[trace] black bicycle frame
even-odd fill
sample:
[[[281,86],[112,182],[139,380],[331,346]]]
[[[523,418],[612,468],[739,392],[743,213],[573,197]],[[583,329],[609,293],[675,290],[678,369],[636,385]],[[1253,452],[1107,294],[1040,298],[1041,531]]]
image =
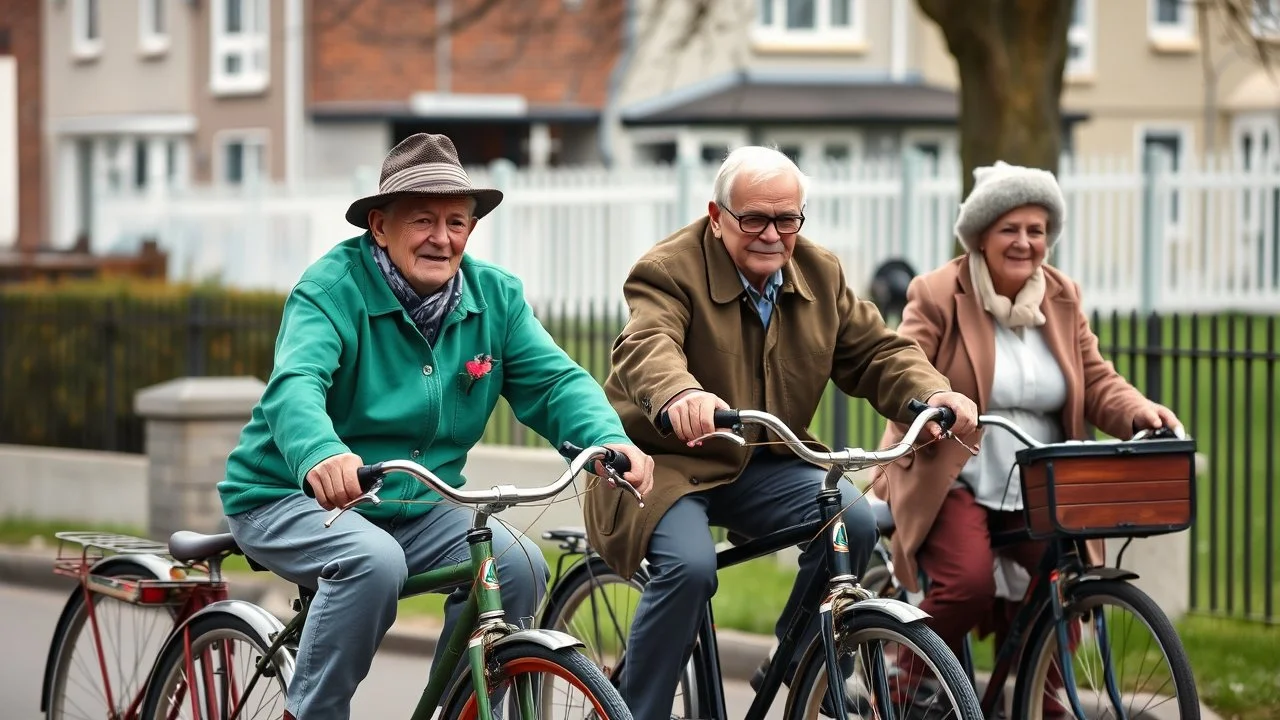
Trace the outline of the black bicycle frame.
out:
[[[804,631],[810,622],[830,584],[854,580],[847,545],[847,535],[841,517],[843,509],[839,490],[825,488],[818,493],[819,519],[780,530],[717,553],[717,570],[769,555],[788,547],[826,541],[825,559],[828,575],[818,572],[803,590],[802,601],[788,624],[763,680],[746,715],[745,720],[762,720],[775,698]],[[698,633],[698,666],[708,674],[698,684],[701,706],[712,711],[711,720],[728,720],[711,603],[707,602]],[[833,633],[822,632],[828,663],[828,677],[841,677],[836,661]],[[835,707],[845,707],[843,682],[828,682]],[[844,474],[838,469],[828,471],[828,483]]]

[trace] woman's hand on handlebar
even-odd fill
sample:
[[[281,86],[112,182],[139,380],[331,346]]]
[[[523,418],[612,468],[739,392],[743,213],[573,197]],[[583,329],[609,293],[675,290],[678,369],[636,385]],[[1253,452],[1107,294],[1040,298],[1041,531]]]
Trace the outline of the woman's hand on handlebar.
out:
[[[977,429],[978,410],[975,403],[968,397],[960,393],[952,391],[947,391],[934,394],[927,399],[927,405],[931,407],[943,407],[948,408],[955,414],[955,420],[950,429],[953,434],[960,438],[964,438]],[[925,427],[935,439],[943,436],[943,429],[935,422],[931,422]]]
[[[1164,428],[1176,431],[1182,425],[1172,410],[1162,405],[1152,402],[1142,407],[1136,412],[1132,425],[1135,432],[1142,430],[1158,430]]]
[[[702,390],[692,389],[678,394],[663,410],[669,418],[671,428],[677,437],[691,446],[693,439],[716,432],[714,416],[716,410],[729,410],[730,406],[724,400],[713,394]]]
[[[642,497],[648,494],[653,486],[653,475],[654,463],[651,457],[643,452],[633,445],[617,443],[603,446],[621,454],[629,465],[629,469],[622,473],[622,477],[636,489]],[[602,464],[597,460],[594,471],[596,475],[603,477],[607,474]]]
[[[341,453],[325,459],[312,468],[306,475],[306,482],[312,490],[319,504],[326,510],[344,506],[362,494],[357,471],[363,464],[362,458],[352,453]]]

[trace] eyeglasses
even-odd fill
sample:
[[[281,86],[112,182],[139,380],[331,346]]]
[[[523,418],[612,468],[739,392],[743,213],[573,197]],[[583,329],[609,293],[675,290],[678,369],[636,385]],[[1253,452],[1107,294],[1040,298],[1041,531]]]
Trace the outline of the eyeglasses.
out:
[[[742,231],[751,234],[760,234],[772,223],[780,234],[784,235],[797,233],[803,225],[805,219],[804,215],[786,215],[774,217],[756,214],[750,214],[738,215],[721,204],[721,208],[736,219]]]

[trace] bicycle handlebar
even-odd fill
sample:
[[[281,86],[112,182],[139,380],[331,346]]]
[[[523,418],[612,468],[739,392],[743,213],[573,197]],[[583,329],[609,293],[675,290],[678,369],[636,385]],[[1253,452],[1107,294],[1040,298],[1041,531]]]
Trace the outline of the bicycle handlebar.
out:
[[[717,427],[735,427],[744,423],[760,425],[772,430],[802,458],[816,464],[831,464],[850,469],[860,469],[874,465],[896,461],[911,451],[917,438],[927,424],[932,421],[938,422],[945,432],[955,421],[954,411],[945,407],[935,408],[917,400],[912,400],[907,407],[917,415],[900,443],[889,449],[875,451],[853,448],[830,452],[818,452],[809,448],[778,418],[768,412],[748,409],[736,410],[720,410],[715,412],[715,423]],[[695,442],[714,437],[729,439],[741,445],[746,443],[740,435],[718,431],[695,439]],[[665,412],[658,416],[659,427],[670,428],[670,420]],[[737,421],[727,425],[731,419]]]
[[[1002,416],[991,414],[979,415],[978,422],[978,427],[991,426],[1000,427],[1011,434],[1028,447],[1042,447],[1046,445],[1032,437],[1022,428],[1011,420]],[[1148,438],[1155,439],[1167,438],[1186,439],[1185,429],[1180,425],[1173,428],[1163,427],[1155,430],[1145,429],[1137,431],[1129,440],[1136,441]]]
[[[520,488],[510,485],[493,486],[490,490],[460,490],[447,484],[428,469],[414,461],[398,459],[358,467],[357,474],[362,494],[345,505],[334,510],[324,523],[327,528],[345,511],[366,501],[377,505],[382,502],[377,493],[382,488],[385,475],[390,472],[403,472],[412,476],[448,500],[460,505],[493,505],[503,507],[553,498],[570,485],[580,472],[593,462],[600,460],[611,481],[623,485],[640,500],[640,493],[621,476],[630,469],[629,460],[619,452],[600,446],[592,446],[582,449],[566,441],[558,451],[571,461],[569,466],[556,481],[546,486],[531,488]],[[304,479],[303,490],[307,496],[314,497],[314,491]]]

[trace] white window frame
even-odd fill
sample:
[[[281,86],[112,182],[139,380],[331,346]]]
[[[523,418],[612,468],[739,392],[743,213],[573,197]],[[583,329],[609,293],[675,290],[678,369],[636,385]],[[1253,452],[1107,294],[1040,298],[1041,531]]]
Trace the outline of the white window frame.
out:
[[[1195,7],[1187,0],[1175,0],[1179,8],[1179,20],[1175,23],[1163,23],[1158,21],[1158,11],[1161,0],[1148,0],[1148,36],[1151,41],[1158,42],[1188,43],[1195,40]]]
[[[270,22],[271,3],[267,0],[213,0],[209,3],[211,43],[210,86],[213,93],[219,95],[232,95],[260,93],[268,87],[271,71]],[[242,31],[233,35],[222,31],[228,2],[241,2]],[[225,58],[234,55],[239,55],[241,70],[235,74],[228,74],[225,69]],[[255,55],[261,59],[261,68],[253,68],[253,62]]]
[[[139,45],[141,53],[145,56],[163,55],[170,47],[169,25],[171,21],[172,8],[168,7],[170,0],[138,0],[139,30]],[[158,32],[156,28],[157,20],[156,15],[159,9],[162,24]]]
[[[819,172],[828,162],[825,158],[825,148],[830,145],[845,145],[848,149],[848,157],[852,160],[863,156],[863,134],[859,131],[836,126],[826,127],[819,126],[802,130],[786,128],[765,128],[761,134],[764,145],[772,146],[798,146],[800,155],[798,163],[803,170],[810,173]]]
[[[1069,53],[1064,71],[1067,77],[1072,79],[1093,77],[1095,70],[1096,0],[1074,0],[1081,13],[1081,23],[1072,22],[1068,29],[1068,54],[1072,46],[1081,47],[1081,57],[1074,63]]]
[[[686,160],[698,164],[710,162],[718,165],[719,161],[703,161],[701,156],[704,148],[709,145],[725,145],[731,150],[747,144],[747,132],[737,128],[712,126],[702,127],[674,126],[672,127],[638,128],[628,132],[634,155],[640,146],[668,143],[674,143],[676,147],[676,163]]]
[[[752,41],[762,48],[781,50],[812,51],[816,48],[823,50],[863,51],[865,42],[866,6],[872,0],[843,0],[850,3],[849,27],[834,28],[830,24],[830,0],[815,0],[815,28],[790,29],[786,27],[786,8],[788,0],[754,0],[756,17],[752,25]],[[771,3],[773,23],[766,25],[760,9],[763,2]]]
[[[214,134],[213,148],[214,154],[214,184],[225,187],[245,187],[269,182],[271,175],[270,148],[270,132],[266,129],[237,129],[220,131]],[[248,145],[258,145],[261,149],[261,165],[257,181],[250,180],[247,172],[239,183],[231,182],[227,177],[226,153],[229,146],[237,143]]]
[[[102,20],[103,16],[102,0],[72,0],[70,5],[72,30],[72,53],[75,58],[81,60],[95,59],[102,54],[104,45]],[[96,28],[97,37],[89,38],[89,15],[91,10],[96,16],[93,23]]]

